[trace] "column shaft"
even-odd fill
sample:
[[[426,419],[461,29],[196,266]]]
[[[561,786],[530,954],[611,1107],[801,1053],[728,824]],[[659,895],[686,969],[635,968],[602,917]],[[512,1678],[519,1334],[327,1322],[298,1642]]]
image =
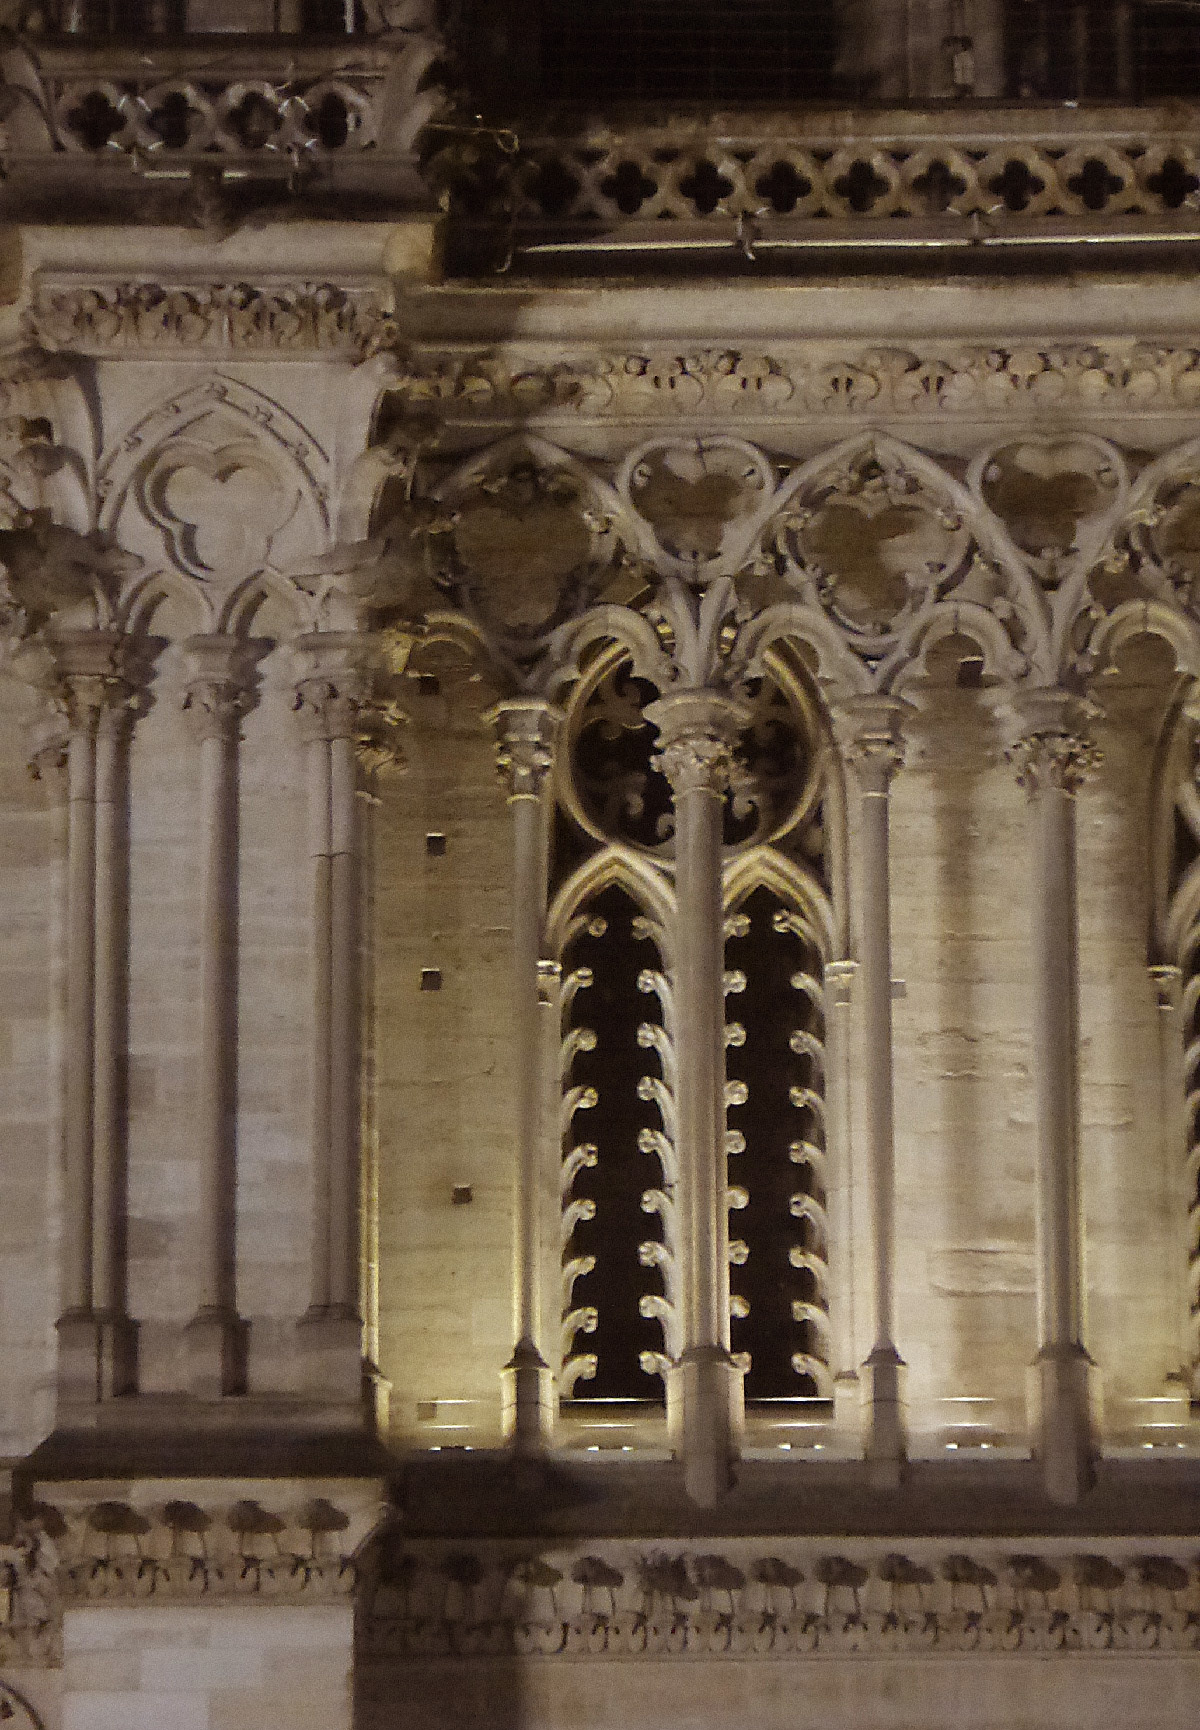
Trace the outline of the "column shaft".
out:
[[[360,1220],[362,1206],[361,991],[361,850],[358,752],[363,729],[378,708],[369,694],[377,641],[365,632],[312,633],[295,645],[310,667],[296,692],[307,754],[312,906],[311,963],[311,1090],[312,1251],[309,1303],[300,1331],[305,1387],[314,1397],[362,1405],[364,1396],[361,1299]],[[380,764],[396,758],[380,737],[376,757]]]
[[[1081,1346],[1082,1314],[1080,1221],[1077,1160],[1078,1132],[1078,1004],[1075,814],[1074,796],[1061,786],[1044,785],[1034,798],[1034,877],[1032,908],[1034,1012],[1032,1030],[1036,1125],[1039,1238],[1038,1330],[1041,1350],[1060,1344]]]
[[[515,1048],[515,1176],[512,1263],[513,1354],[503,1373],[505,1436],[517,1451],[538,1451],[552,1439],[555,1410],[554,1378],[543,1351],[541,1303],[541,1166],[544,1114],[544,1036],[539,973],[548,892],[550,780],[562,716],[551,703],[534,698],[502,701],[488,714],[496,742],[498,768],[507,788],[513,818],[512,923],[512,1014]]]
[[[310,737],[306,745],[312,906],[310,1117],[312,1179],[314,1200],[309,1304],[311,1312],[325,1312],[331,1301],[330,1237],[327,1227],[331,1170],[331,1080],[329,1055],[332,1037],[332,860],[330,742],[323,730]]]
[[[65,1169],[64,1310],[68,1316],[91,1314],[93,1265],[92,1243],[94,1048],[96,715],[92,711],[73,728],[68,745],[67,979]]]
[[[200,1111],[201,1215],[199,1308],[228,1311],[235,1306],[236,929],[234,902],[237,889],[235,855],[236,741],[224,731],[207,735],[201,742],[201,878],[202,932],[200,974]]]
[[[725,1146],[725,1025],[722,860],[723,801],[745,712],[741,704],[719,692],[697,689],[672,692],[647,706],[645,713],[660,731],[662,767],[674,794],[676,901],[673,976],[676,1022],[676,1120],[683,1307],[679,1371],[684,1475],[688,1496],[700,1506],[712,1506],[731,1488],[742,1423],[742,1374],[730,1352],[728,1182]]]
[[[126,1122],[129,820],[128,777],[132,713],[127,696],[101,715],[97,742],[94,1033],[93,1307],[101,1324],[100,1369],[102,1397],[129,1393],[136,1382],[136,1336],[128,1317],[126,1287],[128,1188]]]
[[[1075,794],[1096,754],[1083,733],[1090,711],[1079,699],[1052,689],[1024,692],[1010,707],[1022,734],[1009,753],[1030,798],[1032,829],[1031,957],[1033,984],[1032,1064],[1035,1116],[1038,1353],[1031,1378],[1032,1427],[1047,1496],[1063,1504],[1076,1504],[1094,1480],[1095,1445],[1092,1416],[1092,1363],[1084,1343],[1084,1290],[1079,1131],[1079,1012]]]
[[[186,707],[200,744],[200,883],[201,917],[197,1132],[200,1202],[197,1263],[197,1311],[188,1329],[189,1380],[193,1392],[207,1398],[245,1391],[246,1325],[238,1318],[236,1288],[238,815],[238,749],[241,719],[251,699],[247,646],[236,638],[217,636],[191,638],[185,644],[194,676],[187,689]]]
[[[361,1332],[359,1288],[358,1235],[360,1200],[360,890],[357,775],[354,738],[348,733],[338,733],[330,742],[331,794],[330,925],[331,946],[330,991],[330,1150],[329,1225],[330,1303],[333,1311]]]
[[[865,1365],[865,1452],[870,1480],[878,1489],[898,1487],[906,1455],[902,1381],[903,1362],[895,1343],[895,1203],[891,922],[890,915],[890,782],[903,757],[899,733],[905,705],[893,698],[868,696],[845,703],[836,716],[846,750],[855,767],[860,795],[860,981],[866,1061],[864,1128],[869,1188],[873,1344]]]

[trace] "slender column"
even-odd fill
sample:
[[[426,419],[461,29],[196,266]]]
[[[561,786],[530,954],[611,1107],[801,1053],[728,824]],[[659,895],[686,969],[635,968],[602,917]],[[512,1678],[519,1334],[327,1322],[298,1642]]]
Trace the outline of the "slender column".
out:
[[[692,689],[673,692],[648,705],[645,713],[659,730],[661,749],[657,762],[670,782],[674,796],[677,911],[674,978],[677,1025],[676,1123],[683,1276],[682,1350],[679,1367],[685,1485],[693,1502],[710,1507],[731,1487],[742,1417],[742,1374],[730,1351],[728,1184],[725,1148],[725,1035],[722,846],[723,801],[746,711],[735,699],[710,690]]]
[[[846,959],[829,962],[825,967],[827,1124],[829,1259],[833,1293],[831,1309],[835,1417],[839,1430],[856,1431],[861,1403],[856,1334],[855,1261],[856,1204],[851,1126],[851,1023],[856,962]]]
[[[124,797],[117,787],[129,689],[119,673],[123,640],[116,632],[62,632],[51,644],[68,718],[67,767],[68,778],[64,1169],[63,1313],[58,1323],[60,1407],[92,1403],[108,1394],[128,1391],[128,1327],[114,1326],[124,1307],[118,1250],[124,1230],[124,1173],[118,1154],[121,1126],[115,1121],[122,1059],[119,998],[123,964],[123,934],[118,906],[124,879],[123,842],[113,800]]]
[[[358,1402],[362,1396],[362,1333],[359,1243],[362,1110],[361,1106],[360,849],[357,746],[362,712],[369,701],[374,640],[357,633],[330,633],[303,637],[295,647],[313,669],[297,686],[296,708],[301,715],[307,762],[312,908],[311,1120],[313,1196],[312,1252],[309,1307],[300,1327],[307,1389],[317,1396]]]
[[[1032,1050],[1035,1108],[1039,1351],[1034,1366],[1033,1432],[1047,1496],[1063,1504],[1075,1504],[1093,1482],[1095,1446],[1092,1415],[1092,1362],[1084,1343],[1084,1294],[1079,1135],[1078,936],[1076,884],[1076,794],[1097,755],[1086,734],[1090,706],[1062,691],[1044,690],[1023,693],[1011,706],[1019,732],[1009,754],[1031,804],[1033,859],[1031,957],[1034,992]]]
[[[117,685],[98,726],[96,776],[96,862],[94,1036],[93,1307],[102,1324],[101,1397],[132,1392],[136,1381],[136,1328],[127,1315],[127,1152],[125,1126],[127,1029],[129,753],[135,710],[131,687]]]
[[[899,1486],[906,1455],[902,1386],[903,1362],[894,1340],[895,1183],[889,833],[889,787],[904,758],[900,734],[905,705],[894,698],[867,696],[841,704],[835,718],[845,754],[855,768],[860,797],[861,986],[866,1063],[864,1126],[868,1172],[874,1342],[865,1364],[865,1452],[871,1484],[883,1490]]]
[[[1153,963],[1148,969],[1156,997],[1160,1061],[1160,1088],[1159,1117],[1166,1193],[1171,1196],[1178,1235],[1177,1325],[1179,1341],[1179,1367],[1166,1377],[1184,1403],[1196,1398],[1197,1360],[1195,1321],[1191,1304],[1192,1245],[1195,1186],[1190,1179],[1187,1063],[1184,1045],[1184,975],[1179,965]]]
[[[513,1284],[512,1295],[515,1350],[504,1372],[505,1434],[516,1451],[536,1451],[550,1442],[554,1416],[554,1380],[542,1350],[540,1272],[540,1163],[543,1117],[544,1037],[539,970],[548,891],[550,778],[562,718],[560,710],[540,698],[502,701],[489,714],[496,741],[497,761],[513,816],[513,977],[512,1010],[516,1047],[516,1194],[514,1200]]]
[[[252,700],[252,670],[244,641],[216,634],[189,638],[185,644],[191,675],[184,704],[199,745],[201,774],[199,853],[202,913],[200,972],[200,1048],[197,1129],[201,1194],[197,1269],[198,1309],[188,1328],[189,1383],[193,1392],[207,1399],[245,1391],[246,1327],[236,1311],[236,1080],[237,1058],[238,754],[241,720]]]

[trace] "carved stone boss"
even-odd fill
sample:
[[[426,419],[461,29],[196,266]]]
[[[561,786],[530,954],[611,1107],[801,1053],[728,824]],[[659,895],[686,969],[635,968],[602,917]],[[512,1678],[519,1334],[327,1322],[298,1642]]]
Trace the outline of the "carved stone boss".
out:
[[[1092,705],[1063,691],[1048,689],[1023,692],[1011,705],[1012,720],[1019,732],[1009,754],[1031,803],[1033,856],[1031,955],[1034,996],[1032,1063],[1035,1093],[1038,1299],[1038,1352],[1034,1367],[1037,1396],[1033,1427],[1047,1494],[1060,1503],[1076,1503],[1092,1482],[1095,1452],[1090,1387],[1093,1365],[1085,1344],[1083,1237],[1080,1190],[1078,920],[1076,886],[1076,793],[1098,756],[1086,733]]]

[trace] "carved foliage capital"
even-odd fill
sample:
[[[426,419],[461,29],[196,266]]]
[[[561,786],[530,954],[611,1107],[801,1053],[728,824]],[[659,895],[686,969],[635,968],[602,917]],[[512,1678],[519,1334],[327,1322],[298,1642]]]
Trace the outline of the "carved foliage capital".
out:
[[[47,634],[44,645],[50,661],[53,697],[70,733],[122,730],[129,725],[145,701],[148,668],[134,641],[118,631],[99,630]]]
[[[184,645],[190,677],[185,688],[183,707],[198,743],[212,738],[231,740],[238,738],[241,720],[253,706],[256,694],[255,669],[257,654],[255,647],[241,639],[220,634],[188,638]]]
[[[498,703],[487,716],[494,734],[497,767],[510,799],[540,797],[547,776],[552,769],[563,717],[561,711],[550,702],[539,699],[516,699]]]
[[[902,729],[908,706],[900,699],[878,696],[866,696],[849,700],[835,708],[833,718],[844,759],[855,767],[861,786],[868,792],[883,793],[904,763],[905,751]]]
[[[723,693],[706,690],[689,690],[669,693],[646,706],[645,714],[659,730],[660,749],[653,761],[668,780],[677,799],[695,792],[723,795],[734,778],[739,738],[750,717],[746,705]]]
[[[1047,788],[1074,795],[1102,760],[1102,754],[1087,735],[1049,732],[1035,732],[1021,737],[1008,747],[1006,755],[1016,772],[1018,783],[1032,798]]]

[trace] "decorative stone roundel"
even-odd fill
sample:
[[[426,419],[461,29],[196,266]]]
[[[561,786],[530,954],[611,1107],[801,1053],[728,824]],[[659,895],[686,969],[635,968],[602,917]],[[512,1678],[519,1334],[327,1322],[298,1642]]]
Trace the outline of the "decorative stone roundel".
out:
[[[699,566],[719,558],[735,539],[741,522],[758,509],[773,488],[774,478],[766,459],[739,440],[666,441],[643,449],[626,474],[627,497],[636,513],[649,527],[662,550],[674,559]]]
[[[569,475],[543,476],[530,465],[521,465],[493,482],[485,483],[457,509],[453,531],[455,553],[483,609],[505,628],[533,632],[548,625],[559,608],[564,584],[587,564],[593,542],[574,480]]]

